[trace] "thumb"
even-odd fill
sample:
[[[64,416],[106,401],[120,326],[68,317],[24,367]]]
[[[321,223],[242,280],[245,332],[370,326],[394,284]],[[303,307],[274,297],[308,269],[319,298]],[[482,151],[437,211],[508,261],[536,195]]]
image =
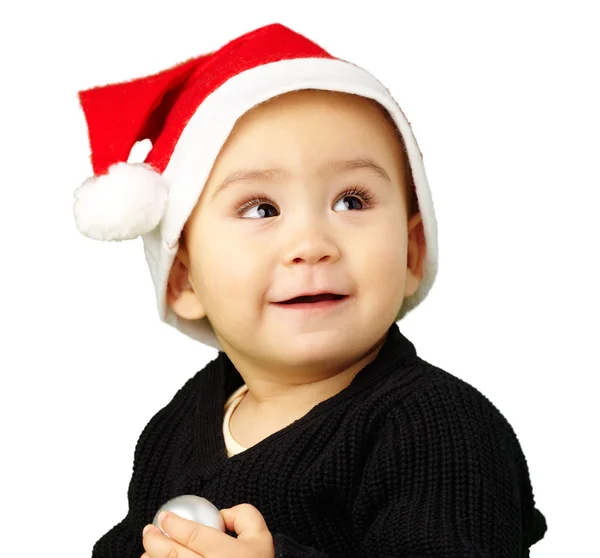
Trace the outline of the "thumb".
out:
[[[227,509],[219,510],[224,520],[227,530],[231,532],[235,532],[239,538],[243,538],[252,537],[264,531],[268,531],[268,528],[262,515],[258,509],[252,505],[247,503],[243,503]]]

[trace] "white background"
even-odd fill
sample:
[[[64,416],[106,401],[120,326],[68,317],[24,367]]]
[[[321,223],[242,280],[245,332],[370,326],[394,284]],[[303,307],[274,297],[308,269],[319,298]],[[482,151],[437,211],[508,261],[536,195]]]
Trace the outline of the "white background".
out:
[[[2,509],[1,556],[89,556],[94,542],[125,515],[134,446],[144,426],[185,381],[218,354],[159,322],[141,240],[102,244],[78,233],[72,214],[73,192],[91,173],[86,124],[76,96],[78,90],[148,75],[218,47],[239,35],[266,24],[280,22],[316,41],[332,54],[367,68],[391,90],[409,118],[423,154],[439,226],[439,274],[429,297],[399,325],[415,344],[421,357],[476,386],[502,411],[517,433],[529,465],[535,498],[550,527],[546,537],[531,549],[532,558],[593,555],[598,543],[598,384],[598,229],[600,123],[598,73],[599,36],[594,2],[385,2],[372,0],[354,7],[346,2],[105,2],[14,3],[0,12],[2,212],[2,335],[1,339]]]

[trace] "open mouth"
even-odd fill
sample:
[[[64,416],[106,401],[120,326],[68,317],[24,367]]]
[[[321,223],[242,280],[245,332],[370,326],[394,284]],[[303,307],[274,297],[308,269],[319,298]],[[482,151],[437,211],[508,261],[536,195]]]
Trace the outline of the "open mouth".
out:
[[[340,300],[347,297],[346,296],[327,293],[311,296],[306,296],[296,297],[296,298],[278,303],[279,304],[292,304],[313,303],[317,303],[325,301],[333,301]]]
[[[348,295],[324,294],[318,295],[297,297],[291,300],[275,303],[274,306],[293,314],[299,313],[306,316],[320,315],[324,313],[334,312],[336,309],[344,307],[346,303],[351,297]]]

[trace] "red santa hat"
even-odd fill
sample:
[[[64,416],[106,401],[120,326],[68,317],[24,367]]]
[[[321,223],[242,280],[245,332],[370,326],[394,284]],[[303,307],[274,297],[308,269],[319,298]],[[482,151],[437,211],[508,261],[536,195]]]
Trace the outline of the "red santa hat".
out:
[[[351,93],[375,100],[389,112],[404,139],[424,228],[427,248],[420,287],[412,296],[405,299],[397,320],[419,304],[431,289],[437,273],[437,224],[421,153],[408,121],[389,91],[367,71],[349,62],[332,56],[311,40],[280,24],[271,24],[238,37],[216,51],[196,57],[156,74],[126,82],[97,87],[79,92],[79,97],[87,122],[94,176],[87,179],[75,192],[74,215],[79,231],[92,239],[122,241],[142,236],[145,255],[156,291],[156,299],[160,318],[190,337],[215,348],[223,350],[207,319],[191,321],[180,318],[168,306],[166,296],[169,273],[178,248],[180,234],[200,195],[214,163],[238,118],[258,104],[283,93],[304,89],[317,89]],[[127,163],[135,142],[150,139],[152,147],[143,163]]]

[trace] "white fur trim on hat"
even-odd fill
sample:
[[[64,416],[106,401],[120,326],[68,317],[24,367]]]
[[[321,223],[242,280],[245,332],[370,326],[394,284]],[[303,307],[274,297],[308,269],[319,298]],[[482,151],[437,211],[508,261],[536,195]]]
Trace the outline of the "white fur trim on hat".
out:
[[[107,174],[88,178],[74,193],[75,201],[73,210],[77,227],[83,235],[98,240],[129,240],[148,233],[159,224],[166,210],[169,194],[168,184],[159,173],[146,163],[130,163],[120,162],[109,167]]]

